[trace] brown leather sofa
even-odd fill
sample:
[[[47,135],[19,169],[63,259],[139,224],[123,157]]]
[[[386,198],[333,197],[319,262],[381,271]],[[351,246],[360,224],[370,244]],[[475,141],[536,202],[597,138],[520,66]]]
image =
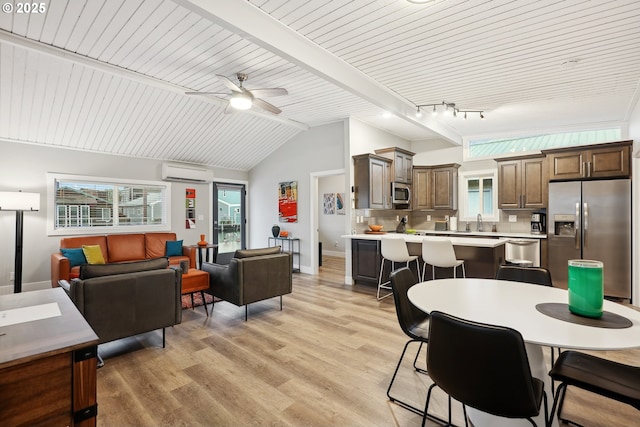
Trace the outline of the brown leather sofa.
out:
[[[279,247],[257,249],[237,250],[228,265],[203,262],[201,269],[209,273],[209,288],[205,292],[238,306],[245,306],[245,321],[248,316],[248,304],[274,297],[280,296],[280,307],[282,311],[282,295],[292,293],[292,255],[287,252],[281,252]]]
[[[119,234],[88,236],[68,237],[60,239],[60,248],[80,248],[84,245],[99,245],[106,263],[111,263],[137,261],[165,257],[166,241],[176,241],[176,234],[169,232],[155,232],[153,233]],[[208,275],[200,270],[196,270],[196,251],[194,247],[182,246],[182,256],[169,257],[169,265],[178,266],[181,260],[189,261],[188,273],[182,276],[182,293],[186,294],[201,290],[207,286],[209,280]],[[79,276],[81,266],[71,267],[69,260],[59,252],[51,254],[51,281],[52,287],[57,287],[60,280],[68,281]]]
[[[181,270],[177,268],[168,268],[168,261],[165,257],[143,261],[95,265],[83,264],[80,268],[79,277],[69,281],[61,280],[59,284],[63,287],[80,312],[98,336],[99,344],[163,328],[163,348],[165,344],[165,328],[181,323],[182,316],[181,295]]]

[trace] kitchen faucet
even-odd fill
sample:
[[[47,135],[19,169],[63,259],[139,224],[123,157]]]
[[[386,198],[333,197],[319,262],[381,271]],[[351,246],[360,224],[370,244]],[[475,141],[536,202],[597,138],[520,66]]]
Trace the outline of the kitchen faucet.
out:
[[[478,213],[477,218],[477,230],[478,232],[482,232],[483,230],[482,217],[480,213]]]

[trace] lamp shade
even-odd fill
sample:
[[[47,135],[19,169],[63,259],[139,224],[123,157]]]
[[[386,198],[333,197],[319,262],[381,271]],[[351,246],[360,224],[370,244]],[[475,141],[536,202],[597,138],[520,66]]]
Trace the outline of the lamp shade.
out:
[[[40,193],[14,192],[0,192],[0,210],[17,211],[39,211],[40,207]]]
[[[250,96],[244,93],[235,93],[230,99],[229,101],[232,107],[239,110],[246,110],[252,107],[252,100]]]

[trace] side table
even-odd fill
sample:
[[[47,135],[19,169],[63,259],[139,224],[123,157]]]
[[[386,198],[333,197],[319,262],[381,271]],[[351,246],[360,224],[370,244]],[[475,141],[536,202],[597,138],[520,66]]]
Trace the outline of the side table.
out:
[[[281,243],[281,251],[286,251],[292,254],[293,262],[293,272],[300,272],[300,238],[280,237],[268,237],[268,246],[270,247],[277,246],[279,240]]]
[[[191,245],[190,247],[197,248],[198,252],[197,268],[201,270],[203,259],[205,262],[216,262],[218,251],[218,244],[208,244],[206,245]],[[203,249],[204,251],[204,259],[203,257]],[[211,254],[211,261],[210,260],[210,252]]]

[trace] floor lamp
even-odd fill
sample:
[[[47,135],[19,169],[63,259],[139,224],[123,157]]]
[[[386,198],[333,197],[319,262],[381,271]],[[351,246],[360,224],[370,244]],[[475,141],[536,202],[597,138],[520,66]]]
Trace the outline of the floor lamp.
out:
[[[17,192],[0,192],[0,211],[16,211],[15,258],[14,281],[14,293],[20,293],[22,290],[22,277],[23,233],[23,211],[38,211],[40,208],[40,193],[27,193],[19,191]]]

